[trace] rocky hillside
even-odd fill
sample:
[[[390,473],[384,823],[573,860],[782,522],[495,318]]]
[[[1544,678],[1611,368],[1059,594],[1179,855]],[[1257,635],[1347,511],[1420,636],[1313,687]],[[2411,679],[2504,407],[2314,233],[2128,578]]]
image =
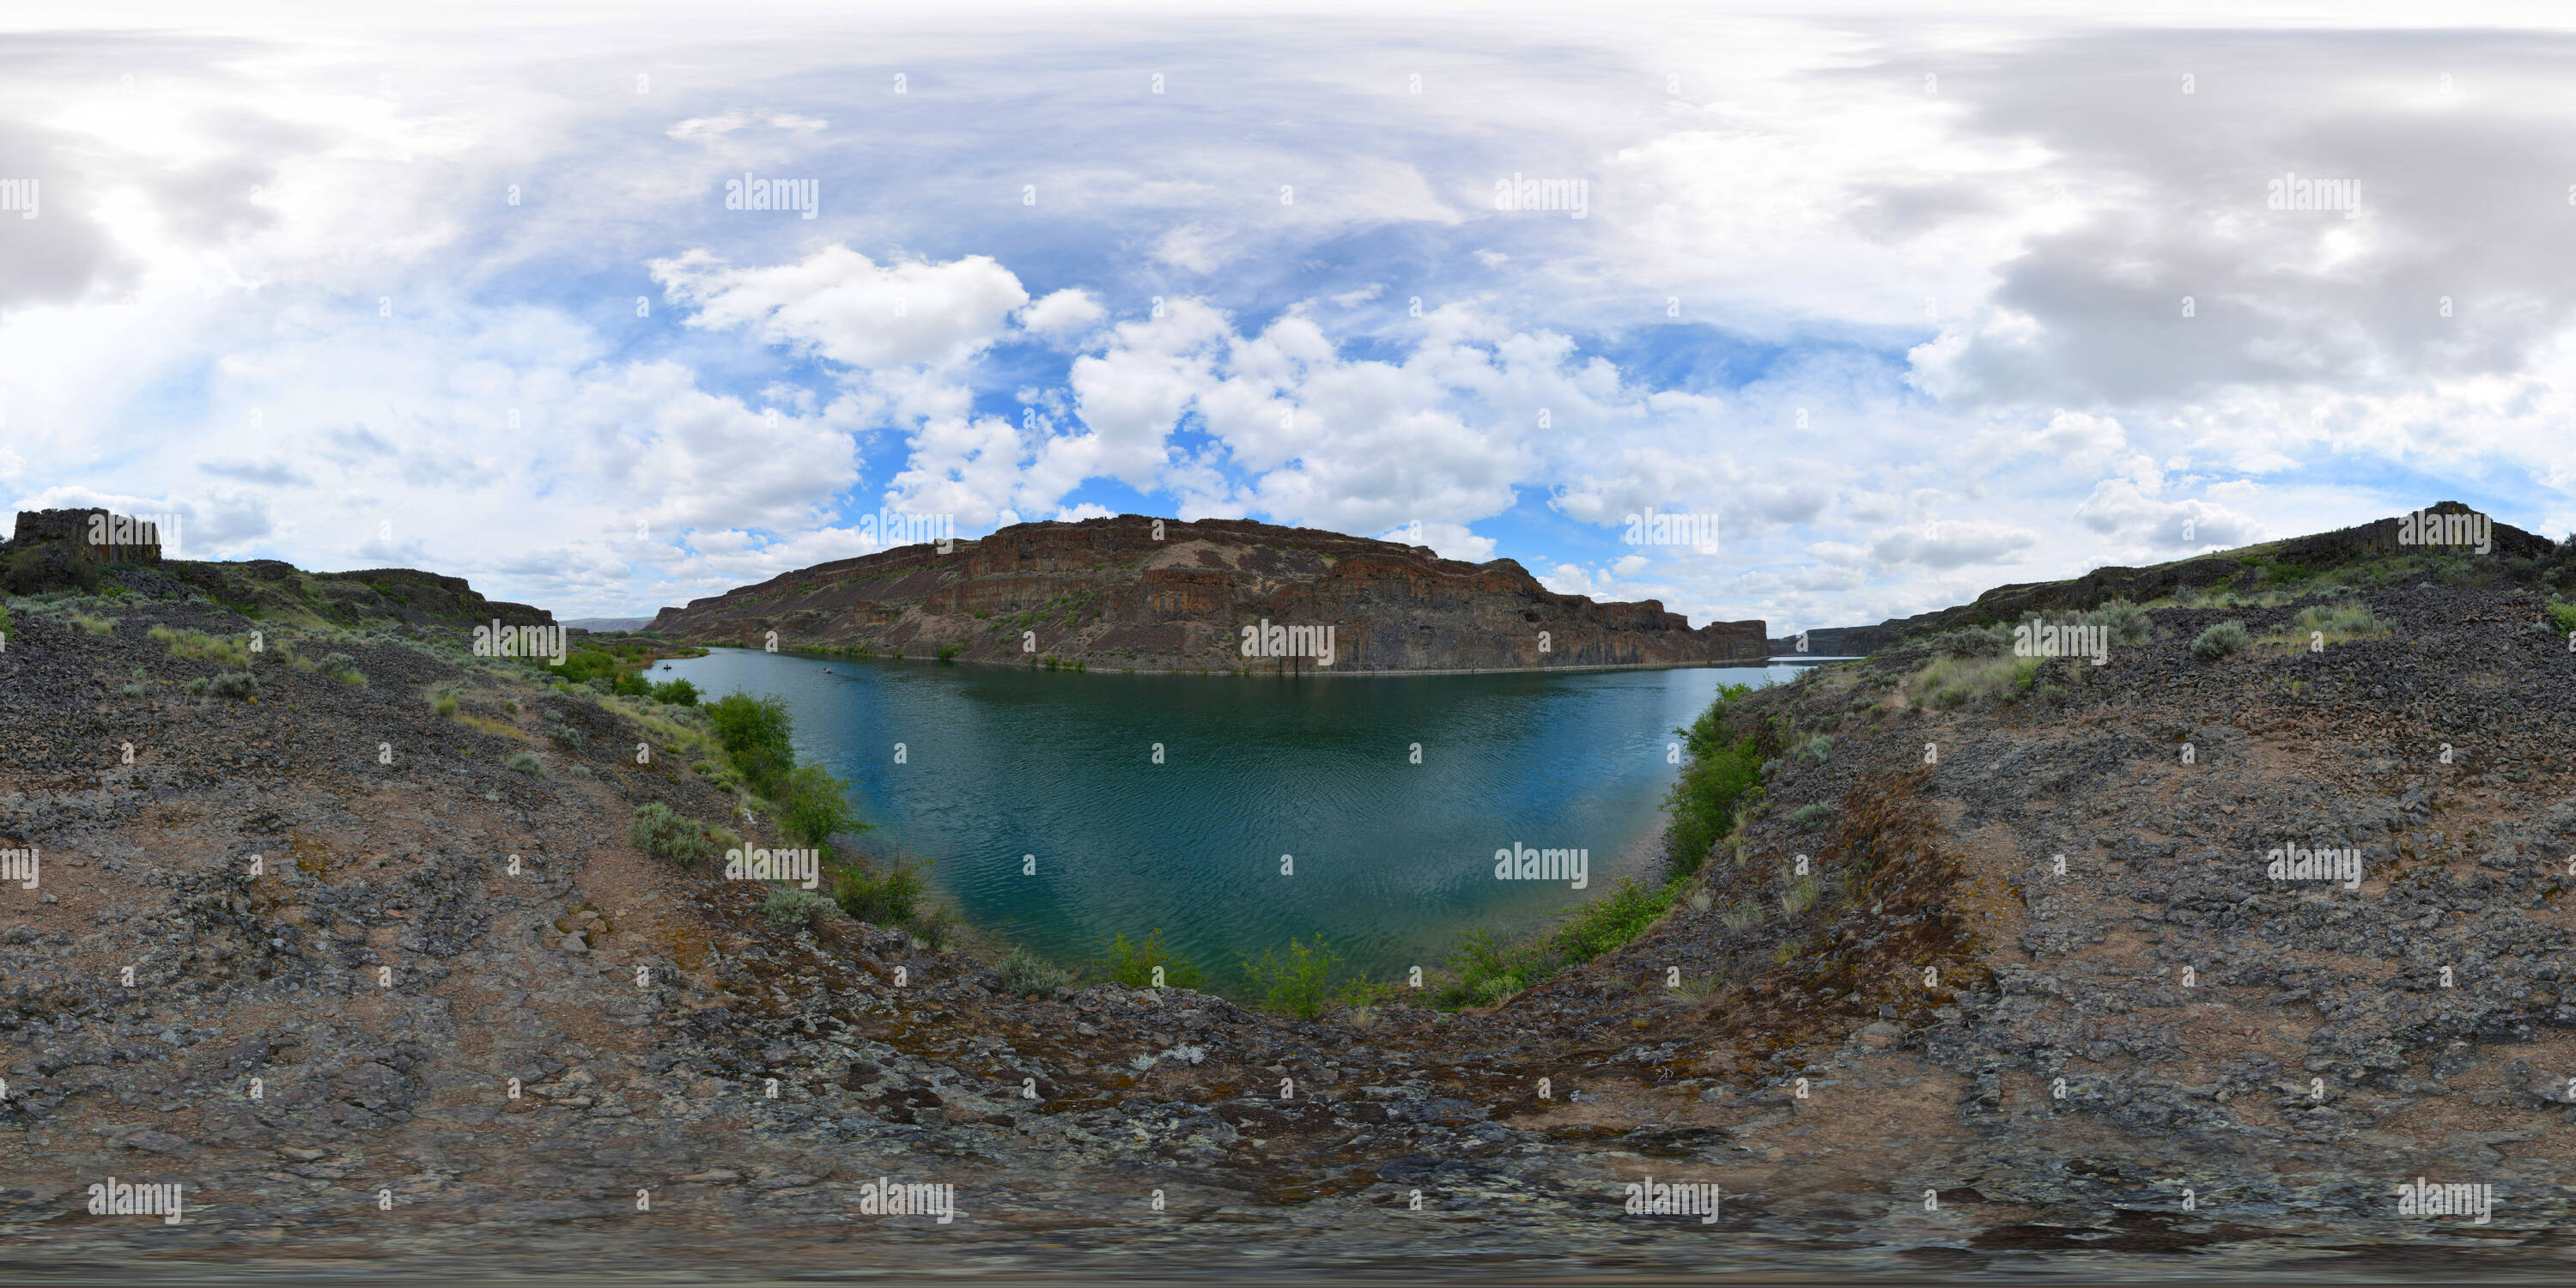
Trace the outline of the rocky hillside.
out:
[[[1715,623],[1696,629],[1655,601],[1610,604],[1548,591],[1511,559],[1472,564],[1439,558],[1427,548],[1245,521],[1182,522],[1129,515],[1070,523],[1019,524],[942,552],[927,543],[815,566],[658,614],[652,631],[695,643],[761,645],[774,630],[781,647],[833,648],[1016,665],[1049,659],[1137,671],[1236,670],[1418,671],[1683,666],[1759,660],[1766,649],[1762,622]],[[1245,656],[1242,628],[1262,625],[1333,628],[1328,668],[1311,647],[1294,656]]]
[[[895,1273],[1026,1279],[1171,1274],[1492,1279],[1524,1260],[1566,1276],[2154,1276],[2563,1275],[2576,1159],[2576,921],[2575,657],[2550,609],[2576,582],[2576,565],[2556,557],[2474,560],[2231,603],[2152,609],[2103,664],[1890,652],[1727,703],[1717,723],[1761,768],[1737,828],[1710,847],[1661,920],[1625,946],[1460,1015],[1398,1003],[1298,1022],[1194,991],[1093,986],[1022,996],[988,964],[835,914],[803,927],[764,915],[761,884],[660,863],[627,839],[639,803],[717,818],[736,804],[689,762],[676,709],[535,685],[426,628],[329,637],[364,683],[259,655],[255,697],[198,696],[186,686],[235,667],[147,634],[155,624],[234,638],[250,621],[183,596],[99,606],[17,600],[0,670],[0,849],[39,856],[35,881],[0,883],[0,1262],[13,1282],[201,1278],[327,1264],[336,1274],[724,1278]],[[2268,877],[2267,851],[2290,845],[2358,852],[2359,886]],[[183,1219],[89,1213],[88,1185],[181,1184]],[[2401,1182],[2491,1186],[2489,1220],[2401,1212]],[[1719,1185],[1715,1220],[1629,1210],[1627,1185]],[[954,1187],[952,1220],[871,1211],[884,1182]],[[2193,647],[2227,620],[2248,629],[2240,648]]]
[[[1970,603],[1867,626],[1819,628],[1806,632],[1809,653],[1822,656],[1859,656],[1940,631],[2015,619],[2024,612],[2085,610],[2117,598],[2141,603],[2182,592],[2232,589],[2249,593],[2307,579],[2351,564],[2402,556],[2420,550],[2403,518],[2393,517],[2359,526],[2197,556],[2143,568],[2108,566],[2063,581],[2004,585],[1986,591]],[[2481,558],[2527,561],[2554,557],[2556,545],[2544,537],[2490,520],[2490,551]],[[2419,513],[2471,516],[2477,513],[2462,503],[2444,500]],[[1796,653],[1796,635],[1770,641],[1774,653]]]
[[[252,618],[279,624],[351,627],[375,623],[463,626],[499,621],[506,625],[554,623],[552,613],[523,604],[486,600],[463,579],[409,569],[377,569],[338,573],[307,572],[280,561],[203,562],[164,558],[160,542],[91,545],[92,531],[115,537],[129,535],[137,526],[131,518],[100,510],[19,511],[11,540],[0,543],[0,589],[14,595],[136,593],[158,597],[198,597]]]

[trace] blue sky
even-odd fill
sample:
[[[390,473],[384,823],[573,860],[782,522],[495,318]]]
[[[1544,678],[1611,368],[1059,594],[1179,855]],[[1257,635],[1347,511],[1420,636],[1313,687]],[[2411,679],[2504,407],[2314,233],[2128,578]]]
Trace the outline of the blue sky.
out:
[[[185,555],[430,568],[569,616],[630,615],[878,546],[863,516],[946,514],[967,537],[1009,522],[1124,512],[1263,520],[1417,539],[1456,559],[1514,558],[1555,589],[1791,628],[1870,621],[1963,600],[1984,588],[2364,521],[2449,497],[2556,536],[2576,527],[2568,443],[2576,184],[2568,37],[2520,9],[2446,8],[2447,31],[2396,10],[2214,7],[2071,18],[2003,7],[1907,19],[1855,9],[1300,6],[1297,11],[967,4],[899,22],[833,8],[440,8],[417,18],[255,5],[218,21],[189,9],[109,6],[72,27],[0,33],[0,178],[38,181],[36,217],[0,212],[0,501],[179,514]],[[1647,508],[1704,518],[1714,547],[1628,545],[1626,518]],[[2352,212],[2272,209],[2267,185],[2297,175],[2353,182]],[[810,183],[816,213],[727,209],[726,179]],[[1582,183],[1580,210],[1497,208],[1513,178]]]

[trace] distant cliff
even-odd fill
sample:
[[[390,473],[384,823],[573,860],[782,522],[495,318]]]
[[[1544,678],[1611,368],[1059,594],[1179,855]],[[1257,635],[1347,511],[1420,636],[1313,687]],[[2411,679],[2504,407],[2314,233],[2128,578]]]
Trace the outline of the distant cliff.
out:
[[[698,643],[762,645],[774,629],[781,647],[866,648],[875,652],[1011,664],[1053,659],[1109,669],[1364,672],[1682,666],[1753,662],[1766,656],[1764,622],[1713,623],[1696,629],[1657,602],[1611,603],[1550,592],[1511,559],[1475,564],[1440,558],[1424,547],[1237,520],[1180,521],[1122,517],[1014,525],[979,540],[956,541],[950,554],[924,543],[816,566],[659,613],[651,630]],[[1255,655],[1245,655],[1246,627],[1253,628]]]

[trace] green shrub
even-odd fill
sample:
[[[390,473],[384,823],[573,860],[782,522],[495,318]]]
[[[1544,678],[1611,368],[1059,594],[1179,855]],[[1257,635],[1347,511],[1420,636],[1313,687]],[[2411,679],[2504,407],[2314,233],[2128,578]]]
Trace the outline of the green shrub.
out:
[[[630,842],[655,858],[686,868],[712,859],[717,851],[707,835],[705,825],[697,820],[681,815],[661,803],[654,802],[637,806],[630,830]]]
[[[206,691],[211,697],[229,700],[242,700],[255,699],[260,696],[261,687],[255,675],[245,671],[217,675],[210,680]]]
[[[0,605],[0,640],[4,640],[7,635],[14,631],[14,621],[9,611],[5,605]]]
[[[2216,660],[2233,654],[2245,647],[2249,638],[2247,630],[2241,620],[2230,619],[2211,625],[2194,638],[2190,646],[2193,655],[2203,660]]]
[[[436,696],[433,702],[433,713],[442,718],[454,716],[459,708],[458,698],[453,693],[443,693]]]
[[[934,906],[926,912],[904,922],[902,927],[934,951],[942,951],[961,922],[949,909],[943,906]]]
[[[2010,653],[2013,640],[2012,631],[2000,623],[1981,626],[1970,626],[1939,633],[1930,639],[1929,644],[1946,655],[1960,657],[1998,657]]]
[[[206,694],[210,686],[210,680],[204,677],[196,677],[185,681],[182,686],[183,692],[191,697],[200,697]]]
[[[781,825],[791,837],[821,848],[826,858],[830,856],[829,838],[838,831],[867,831],[869,826],[859,821],[847,796],[848,784],[830,774],[819,765],[807,763],[798,765],[787,777],[775,802]]]
[[[944,665],[954,665],[956,659],[962,651],[962,647],[956,644],[940,645],[936,651],[937,662]]]
[[[1121,931],[1106,948],[1097,970],[1102,977],[1130,987],[1151,987],[1155,985],[1154,972],[1158,966],[1164,969],[1163,986],[1194,988],[1204,983],[1201,972],[1194,966],[1173,957],[1163,942],[1163,931],[1157,927],[1139,943],[1131,945]]]
[[[574,684],[584,684],[591,680],[612,677],[619,669],[616,657],[610,653],[593,649],[585,648],[569,652],[561,666],[546,665],[546,672]]]
[[[505,767],[525,773],[541,777],[545,776],[543,766],[531,752],[522,751],[508,758],[504,763]]]
[[[2105,627],[2109,633],[2108,642],[2116,646],[2149,643],[2153,635],[2151,616],[2144,609],[2124,598],[2115,598],[2102,604],[2086,616],[2088,623]]]
[[[997,966],[997,972],[1006,987],[1024,997],[1051,996],[1071,985],[1071,973],[1054,965],[1024,946],[1018,946]]]
[[[145,686],[139,683],[128,683],[119,687],[118,692],[121,696],[140,698],[145,695]]]
[[[794,765],[791,718],[783,700],[774,697],[756,699],[744,694],[734,694],[704,707],[720,743],[724,748],[737,772],[761,795],[775,797]]]
[[[834,901],[854,920],[887,927],[906,925],[919,919],[918,903],[927,885],[920,873],[920,865],[898,857],[885,862],[882,870],[866,865],[840,866],[832,871],[830,885]]]
[[[69,620],[76,628],[93,635],[106,635],[112,633],[120,619],[104,618],[81,612],[75,612],[69,615]]]
[[[1319,1015],[1331,997],[1327,981],[1342,958],[1319,933],[1310,945],[1291,938],[1288,955],[1283,958],[1266,949],[1259,961],[1243,958],[1243,970],[1252,987],[1261,994],[1264,1009],[1310,1021]]]
[[[367,679],[358,669],[353,658],[344,653],[334,652],[315,665],[318,671],[350,687],[366,687]]]
[[[1811,831],[1821,830],[1831,813],[1831,805],[1820,801],[1811,803],[1792,812],[1791,818],[1806,830]]]
[[[779,928],[791,928],[811,925],[832,906],[829,900],[792,885],[773,885],[764,899],[761,909],[770,925]]]
[[[1725,739],[1725,715],[1728,705],[1753,691],[1749,685],[1733,685],[1722,688],[1714,702],[1687,728],[1674,730],[1683,738],[1689,757],[1665,801],[1669,819],[1665,836],[1667,865],[1678,874],[1695,871],[1717,840],[1733,828],[1740,804],[1760,787],[1762,759],[1753,738]]]
[[[548,737],[561,747],[578,754],[586,750],[586,735],[559,719],[550,723],[547,728]]]
[[[1570,961],[1581,962],[1612,952],[1637,938],[1673,905],[1673,893],[1669,887],[1644,886],[1624,877],[1616,889],[1576,909],[1550,940],[1550,945]]]
[[[1558,964],[1536,948],[1511,948],[1490,931],[1478,929],[1463,932],[1445,963],[1458,979],[1438,992],[1435,1003],[1449,1007],[1491,1005],[1532,987],[1554,973]]]
[[[691,681],[683,678],[651,685],[651,695],[656,701],[672,705],[695,706],[699,700],[698,690]]]
[[[1830,736],[1819,734],[1807,740],[1794,754],[1793,759],[1808,763],[1823,763],[1830,755],[1833,740]]]

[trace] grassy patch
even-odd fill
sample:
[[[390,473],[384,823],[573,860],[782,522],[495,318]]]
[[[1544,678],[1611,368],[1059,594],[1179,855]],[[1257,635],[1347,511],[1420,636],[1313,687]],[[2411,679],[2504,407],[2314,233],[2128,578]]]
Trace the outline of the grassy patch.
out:
[[[1618,887],[1603,897],[1577,908],[1549,941],[1549,946],[1569,961],[1582,962],[1610,953],[1636,939],[1672,906],[1678,886],[1642,886],[1630,879],[1622,879]]]
[[[516,739],[524,742],[528,740],[528,735],[514,726],[503,721],[466,712],[452,717],[460,724],[486,734]]]
[[[2278,640],[2296,649],[2309,648],[2319,643],[2335,644],[2357,639],[2382,637],[2389,633],[2367,605],[2354,598],[2306,607],[2283,628]]]
[[[68,615],[68,620],[73,627],[95,636],[103,636],[112,633],[120,619],[105,618],[82,612],[74,612]]]
[[[2012,697],[2028,692],[2046,658],[2002,656],[1965,657],[1941,656],[1906,681],[1909,699],[1914,705],[1934,710],[1946,710],[1975,703]]]
[[[147,633],[147,638],[167,644],[172,657],[210,660],[225,666],[247,670],[252,664],[252,656],[245,645],[224,637],[213,636],[193,629],[174,630],[166,625],[154,625]]]

